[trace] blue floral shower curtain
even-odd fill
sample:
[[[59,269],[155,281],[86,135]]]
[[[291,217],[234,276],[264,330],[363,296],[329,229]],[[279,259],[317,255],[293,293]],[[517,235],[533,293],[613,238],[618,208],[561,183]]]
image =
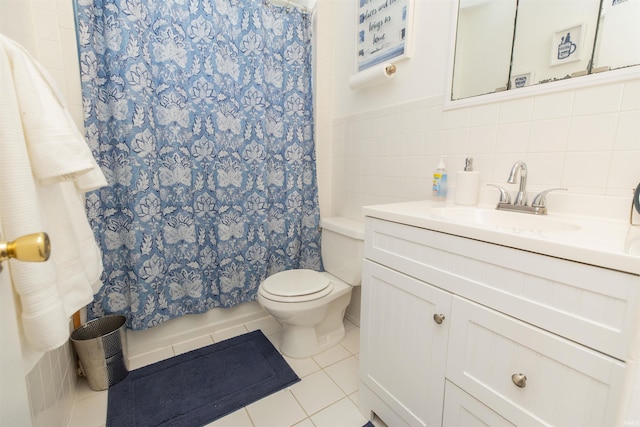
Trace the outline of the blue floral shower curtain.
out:
[[[213,307],[229,307],[255,298],[260,281],[273,273],[292,268],[321,269],[318,227],[319,223],[312,112],[310,19],[300,11],[283,9],[257,0],[77,0],[77,21],[86,133],[90,145],[111,186],[87,195],[87,213],[104,254],[104,285],[89,308],[90,318],[112,313],[126,314],[131,329],[143,329],[184,314],[205,312]]]

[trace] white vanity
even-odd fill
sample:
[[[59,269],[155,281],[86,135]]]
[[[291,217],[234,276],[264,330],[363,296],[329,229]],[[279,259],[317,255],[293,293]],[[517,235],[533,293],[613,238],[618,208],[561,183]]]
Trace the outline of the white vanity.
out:
[[[362,293],[360,373],[360,410],[367,416],[373,412],[391,427],[408,426],[611,426],[640,420],[625,420],[632,379],[628,362],[638,359],[640,306],[640,226],[633,229],[621,221],[602,221],[557,216],[537,217],[525,214],[496,212],[490,208],[467,208],[422,201],[366,207],[365,255]]]

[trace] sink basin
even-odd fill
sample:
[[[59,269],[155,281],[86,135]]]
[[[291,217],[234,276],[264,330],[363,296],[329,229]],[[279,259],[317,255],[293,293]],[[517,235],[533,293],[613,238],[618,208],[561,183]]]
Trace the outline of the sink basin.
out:
[[[547,216],[540,216],[523,213],[509,212],[492,209],[488,209],[465,207],[439,207],[430,209],[430,213],[433,218],[448,220],[454,222],[493,228],[500,230],[542,232],[562,232],[579,230],[580,226],[567,222],[551,218]]]

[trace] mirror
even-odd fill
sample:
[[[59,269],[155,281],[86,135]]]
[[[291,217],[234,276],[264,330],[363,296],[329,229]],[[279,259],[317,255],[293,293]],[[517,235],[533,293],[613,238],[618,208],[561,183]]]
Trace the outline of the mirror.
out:
[[[640,15],[640,0],[459,0],[454,61],[451,82],[451,100],[459,100],[498,92],[511,91],[528,86],[568,79],[640,64],[640,27],[637,20]]]

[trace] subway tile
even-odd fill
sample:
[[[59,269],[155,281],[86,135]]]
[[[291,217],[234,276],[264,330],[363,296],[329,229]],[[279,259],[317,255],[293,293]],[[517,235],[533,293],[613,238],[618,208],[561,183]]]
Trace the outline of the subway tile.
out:
[[[64,66],[61,43],[58,41],[54,41],[43,39],[37,39],[38,53],[38,61],[42,66],[48,70],[64,70]]]
[[[465,128],[465,129],[469,126],[471,114],[471,109],[459,109],[457,110],[450,110],[445,113],[445,129],[456,129]]]
[[[482,126],[470,128],[467,138],[468,140],[467,151],[470,153],[492,153],[496,150],[498,126],[494,125],[490,125],[488,126]]]
[[[567,151],[589,151],[598,150],[602,151],[611,149],[615,140],[616,130],[618,119],[617,114],[598,114],[600,115],[574,117],[571,120],[567,144]]]
[[[570,119],[560,119],[542,120],[533,122],[531,126],[531,132],[529,140],[528,152],[533,153],[561,151],[565,151],[567,147],[567,140],[569,133]]]
[[[509,153],[526,152],[527,150],[531,124],[528,122],[520,122],[522,123],[505,124],[498,127],[496,149],[496,153]]]
[[[539,120],[568,117],[571,115],[573,100],[573,92],[561,92],[543,96],[539,96],[534,99],[533,116],[532,115],[533,120]]]
[[[623,95],[621,105],[621,111],[636,110],[640,109],[640,79],[636,79],[624,83],[623,91]]]
[[[33,9],[33,20],[36,36],[39,39],[47,40],[57,42],[61,42],[60,37],[57,10],[56,12],[40,9]]]
[[[604,85],[582,89],[575,92],[572,114],[574,116],[600,114],[614,112],[618,111],[622,103],[624,83],[618,83],[616,84]]]
[[[640,181],[640,147],[639,149],[626,151],[614,151],[611,156],[611,167],[607,183],[607,194],[626,196],[631,196],[631,190],[637,186]]]
[[[632,111],[627,111],[619,113],[617,128],[615,138],[614,150],[640,150],[640,110],[634,110]]]
[[[498,123],[500,109],[498,104],[493,103],[486,105],[474,107],[471,110],[471,116],[469,124],[470,127],[481,126],[494,125]]]
[[[590,151],[588,152],[567,152],[565,158],[565,162],[563,166],[563,180],[562,185],[568,187],[570,191],[574,191],[574,187],[581,190],[577,192],[590,191],[602,193],[606,187],[611,165],[611,151]]]
[[[528,121],[532,119],[533,102],[533,98],[527,98],[500,103],[499,124],[507,124],[519,122]]]

